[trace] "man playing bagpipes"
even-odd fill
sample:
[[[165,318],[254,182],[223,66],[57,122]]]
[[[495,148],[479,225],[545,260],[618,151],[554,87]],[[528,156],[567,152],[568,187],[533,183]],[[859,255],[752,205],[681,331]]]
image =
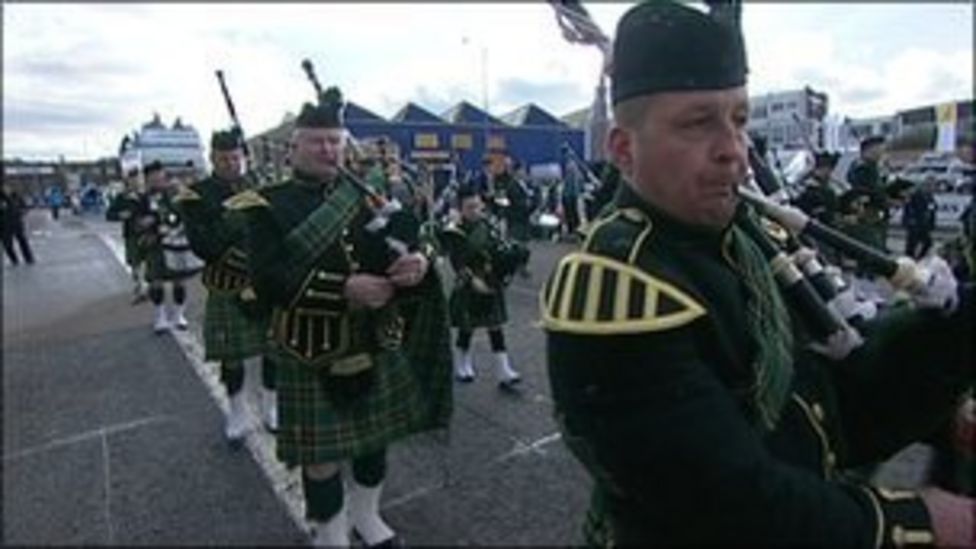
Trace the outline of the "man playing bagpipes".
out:
[[[184,218],[190,246],[194,253],[207,263],[200,278],[207,291],[203,332],[206,359],[220,362],[220,377],[229,397],[230,410],[225,427],[225,437],[233,445],[240,444],[250,427],[246,412],[245,364],[256,364],[265,351],[270,311],[257,301],[249,274],[244,240],[245,232],[244,220],[223,205],[226,200],[250,187],[244,176],[244,158],[240,133],[233,130],[214,132],[210,141],[213,175],[181,189],[176,198],[176,204]],[[262,386],[260,396],[263,419],[268,430],[276,428],[273,363],[266,359],[262,366]]]
[[[347,137],[342,114],[344,103],[337,87],[319,93],[319,103],[303,105],[291,138],[293,179],[236,195],[227,204],[246,216],[249,267],[258,298],[272,305],[271,348],[277,362],[278,413],[277,454],[285,464],[301,467],[307,518],[315,525],[315,545],[348,546],[351,530],[368,546],[394,542],[394,532],[379,515],[380,493],[386,473],[386,448],[409,434],[447,426],[451,409],[450,357],[445,298],[429,258],[418,250],[415,225],[408,218],[384,217],[383,201],[342,165]],[[343,462],[352,462],[347,494],[339,471]]]
[[[133,304],[146,300],[148,286],[144,275],[145,260],[143,252],[139,245],[137,236],[136,215],[140,202],[139,173],[138,169],[132,169],[126,175],[124,183],[126,187],[113,198],[106,212],[106,220],[111,221],[121,222],[126,264],[129,268],[133,283]]]
[[[459,222],[450,222],[442,230],[439,239],[456,275],[449,302],[451,324],[457,331],[455,359],[455,376],[458,381],[471,382],[475,377],[470,346],[473,330],[484,327],[488,332],[496,366],[500,390],[512,391],[521,379],[517,371],[513,369],[506,347],[503,328],[508,319],[504,291],[517,269],[528,261],[529,251],[523,245],[505,240],[499,228],[485,216],[483,200],[476,187],[464,184],[458,191]]]
[[[608,546],[824,546],[865,547],[917,545],[973,546],[973,500],[938,489],[890,490],[849,478],[847,469],[884,458],[927,435],[954,412],[972,377],[973,287],[957,283],[943,261],[921,266],[887,258],[874,263],[910,279],[911,306],[902,311],[886,311],[854,330],[819,298],[818,291],[773,239],[756,209],[784,213],[776,221],[835,236],[794,208],[787,210],[749,189],[750,156],[746,133],[749,112],[745,45],[738,26],[677,1],[654,0],[631,7],[617,23],[611,80],[614,122],[606,144],[624,182],[611,207],[591,227],[580,249],[563,257],[540,296],[554,406],[563,441],[592,477],[594,490],[584,530],[588,543]]]
[[[154,331],[158,334],[164,333],[173,326],[181,330],[187,329],[188,323],[185,317],[186,288],[183,281],[199,272],[204,265],[192,252],[187,241],[182,219],[174,204],[174,198],[177,191],[176,186],[168,177],[161,162],[155,161],[142,168],[147,188],[139,198],[139,205],[136,211],[136,230],[138,246],[145,255],[149,297],[155,307]],[[168,281],[172,287],[173,306],[168,310],[164,303],[164,286]]]

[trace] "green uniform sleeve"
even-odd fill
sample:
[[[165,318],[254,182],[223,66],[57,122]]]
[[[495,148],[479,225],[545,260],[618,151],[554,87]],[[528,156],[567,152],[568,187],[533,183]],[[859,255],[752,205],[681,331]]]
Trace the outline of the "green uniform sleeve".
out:
[[[945,316],[930,310],[911,310],[906,307],[883,315],[860,329],[867,342],[842,362],[834,363],[832,370],[838,392],[838,400],[847,433],[845,439],[849,448],[848,466],[885,459],[908,444],[926,437],[954,413],[957,400],[972,382],[973,346],[973,313],[972,284],[960,288],[961,302],[953,315]]]
[[[176,207],[184,222],[189,243],[194,254],[208,262],[212,262],[221,258],[231,246],[242,241],[245,235],[243,226],[235,221],[236,217],[228,214],[224,208],[218,205],[209,204],[201,198],[185,198],[176,200]]]
[[[331,196],[303,220],[291,229],[283,229],[267,204],[247,209],[249,218],[247,234],[251,273],[259,295],[267,295],[275,304],[289,304],[326,252],[332,247],[345,227],[362,206],[362,201],[356,191],[344,192],[340,189]],[[336,285],[341,291],[341,282]]]
[[[639,544],[729,546],[870,546],[880,544],[897,527],[902,536],[908,524],[927,535],[927,515],[919,499],[911,497],[888,502],[866,487],[827,481],[811,471],[788,464],[768,453],[760,433],[748,422],[734,397],[709,366],[701,362],[690,327],[637,334],[602,335],[550,332],[548,338],[550,380],[565,441],[605,491],[612,495],[617,544]]]

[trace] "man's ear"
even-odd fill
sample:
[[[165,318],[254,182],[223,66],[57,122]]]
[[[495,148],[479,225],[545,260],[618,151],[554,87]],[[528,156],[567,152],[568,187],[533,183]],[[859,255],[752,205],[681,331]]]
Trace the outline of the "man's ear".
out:
[[[634,156],[633,158],[634,141],[635,137],[632,131],[627,130],[619,126],[613,126],[608,134],[606,144],[606,150],[611,160],[623,175],[629,177],[633,175]]]

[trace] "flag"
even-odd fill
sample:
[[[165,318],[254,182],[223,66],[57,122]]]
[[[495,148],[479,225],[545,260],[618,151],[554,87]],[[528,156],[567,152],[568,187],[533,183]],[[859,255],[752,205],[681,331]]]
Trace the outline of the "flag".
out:
[[[957,111],[955,102],[936,105],[936,115],[938,131],[935,147],[935,151],[946,152],[956,152],[956,137]]]
[[[596,24],[590,15],[578,0],[550,0],[550,3],[556,11],[557,21],[565,38],[570,42],[587,45],[597,45],[603,48],[609,45],[609,39]]]

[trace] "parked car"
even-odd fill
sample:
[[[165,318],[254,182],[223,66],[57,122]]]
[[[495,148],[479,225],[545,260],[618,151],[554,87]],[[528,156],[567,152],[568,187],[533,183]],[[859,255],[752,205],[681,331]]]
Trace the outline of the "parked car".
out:
[[[957,190],[961,187],[971,186],[976,175],[976,168],[957,159],[947,160],[937,159],[923,155],[919,162],[910,165],[897,174],[897,176],[917,184],[922,182],[932,176],[940,190],[951,191]]]

